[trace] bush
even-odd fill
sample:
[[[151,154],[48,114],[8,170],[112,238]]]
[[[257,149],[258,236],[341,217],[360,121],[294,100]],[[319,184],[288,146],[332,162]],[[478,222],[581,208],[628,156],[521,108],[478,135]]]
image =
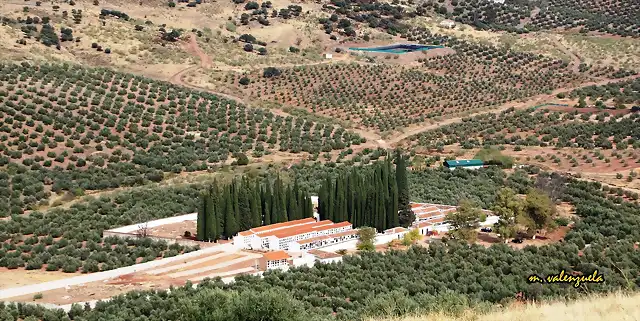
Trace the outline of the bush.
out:
[[[259,9],[259,4],[257,2],[251,1],[247,3],[244,8],[246,9],[244,10],[254,10]]]
[[[247,77],[246,76],[242,77],[239,81],[239,82],[241,85],[245,85],[245,86],[250,84],[250,79]]]
[[[104,51],[104,53],[108,54],[112,53],[111,52],[110,48],[105,48]]]
[[[569,219],[565,217],[558,217],[555,219],[555,223],[559,226],[567,226],[569,223]]]
[[[282,72],[278,69],[274,67],[268,67],[264,69],[263,73],[263,77],[266,78],[276,77],[280,75],[281,73]]]
[[[266,48],[262,47],[258,49],[258,53],[261,55],[267,55],[267,51]]]
[[[253,50],[253,45],[249,43],[245,44],[243,48],[244,50],[244,51],[248,52],[252,52]]]
[[[300,49],[296,47],[292,46],[290,48],[289,46],[289,51],[293,53],[297,53],[300,52]]]
[[[172,8],[176,7],[176,3],[172,1],[170,1],[169,3],[168,1],[168,5],[171,9]]]
[[[238,39],[239,41],[247,43],[251,43],[252,44],[256,42],[256,39],[253,35],[249,34],[242,34]]]
[[[233,156],[236,158],[236,164],[241,166],[248,165],[249,161],[248,157],[243,153],[237,153]]]

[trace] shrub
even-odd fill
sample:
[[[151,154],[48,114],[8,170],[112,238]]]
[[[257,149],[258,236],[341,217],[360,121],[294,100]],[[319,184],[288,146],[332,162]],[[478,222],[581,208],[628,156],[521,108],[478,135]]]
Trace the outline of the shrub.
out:
[[[264,69],[263,73],[263,77],[266,78],[276,77],[280,75],[281,73],[282,72],[278,69],[274,67],[268,67]]]
[[[254,10],[259,9],[259,4],[257,2],[251,1],[247,3],[244,8],[246,9],[244,10]]]
[[[253,45],[249,43],[248,43],[244,45],[243,49],[247,52],[252,52],[253,50]]]
[[[289,46],[289,51],[293,53],[297,53],[300,52],[300,49],[296,47],[292,46],[290,48]]]
[[[250,83],[250,79],[247,77],[246,76],[242,77],[239,81],[239,82],[241,85],[245,85],[245,86],[249,84]]]
[[[176,3],[172,1],[170,1],[169,3],[168,1],[168,5],[171,9],[172,8],[176,7]]]
[[[254,43],[256,42],[256,38],[253,35],[249,34],[242,34],[238,39],[239,41],[253,44]]]

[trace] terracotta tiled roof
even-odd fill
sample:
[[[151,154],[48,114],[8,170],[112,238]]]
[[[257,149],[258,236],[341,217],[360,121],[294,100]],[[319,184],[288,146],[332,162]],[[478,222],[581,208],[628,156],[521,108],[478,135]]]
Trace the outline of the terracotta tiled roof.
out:
[[[287,234],[295,235],[301,233],[305,233],[301,231],[308,231],[306,232],[317,230],[318,227],[334,224],[331,221],[327,222],[318,222],[307,224],[289,227],[281,229],[266,231],[258,236],[263,237],[282,235],[289,235]],[[280,237],[282,236],[277,236]]]
[[[388,234],[393,234],[402,232],[407,231],[408,231],[408,229],[401,227],[396,227],[394,228],[385,230],[384,232]]]
[[[279,250],[281,251],[276,251],[264,253],[263,256],[267,261],[273,261],[278,260],[289,259],[290,257],[285,251]]]
[[[323,251],[315,249],[312,250],[309,250],[308,253],[313,255],[321,259],[325,259],[332,258],[340,257],[342,256],[336,253]]]
[[[237,233],[241,236],[249,236],[254,234],[253,232],[249,231],[244,231]]]
[[[330,239],[336,236],[332,235],[330,236],[326,235],[323,235],[321,236],[315,237],[307,239],[297,241],[298,244],[302,245],[324,240]]]
[[[435,224],[436,223],[440,223],[445,222],[445,218],[443,217],[439,218],[419,223],[416,225],[419,229],[420,228],[431,226]]]
[[[331,229],[343,227],[351,225],[351,223],[347,222],[343,222],[335,224],[329,224],[319,225],[323,223],[319,222],[315,224],[309,224],[313,226],[304,225],[300,227],[296,227],[275,231],[272,235],[279,238],[285,238],[297,235],[316,231],[317,232],[323,231]],[[265,235],[260,235],[263,237]]]
[[[294,226],[303,224],[305,225],[310,223],[314,223],[316,222],[315,218],[304,218],[306,219],[297,220],[267,225],[265,226],[253,228],[248,231],[250,231],[256,234],[262,234],[269,231],[278,229],[282,229]]]

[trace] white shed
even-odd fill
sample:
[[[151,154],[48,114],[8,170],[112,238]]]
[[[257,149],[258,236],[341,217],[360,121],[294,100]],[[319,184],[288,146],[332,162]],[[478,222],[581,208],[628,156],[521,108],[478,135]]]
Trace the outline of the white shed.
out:
[[[444,21],[440,22],[440,26],[444,28],[448,28],[450,29],[455,27],[455,22],[451,20],[442,20]]]
[[[326,59],[332,59],[332,54],[330,53],[326,53],[325,56]]]

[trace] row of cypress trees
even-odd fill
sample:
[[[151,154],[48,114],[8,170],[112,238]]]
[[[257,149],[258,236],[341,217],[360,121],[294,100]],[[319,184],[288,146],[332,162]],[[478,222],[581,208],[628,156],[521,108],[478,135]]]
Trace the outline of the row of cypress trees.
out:
[[[293,185],[285,186],[279,175],[273,183],[266,179],[262,181],[247,178],[235,179],[229,184],[221,186],[215,182],[205,190],[201,192],[197,221],[197,239],[203,241],[215,241],[232,237],[241,231],[249,230],[250,228],[304,218],[313,217],[313,205],[308,191],[300,189],[296,180]]]
[[[379,161],[365,168],[353,168],[333,179],[327,176],[319,191],[319,197],[318,212],[322,220],[327,219],[335,222],[348,221],[352,223],[355,228],[363,226],[374,227],[379,231],[399,226],[409,226],[415,219],[409,205],[408,182],[406,176],[406,161],[399,151],[395,153],[396,170],[395,174],[390,156],[383,161]]]

